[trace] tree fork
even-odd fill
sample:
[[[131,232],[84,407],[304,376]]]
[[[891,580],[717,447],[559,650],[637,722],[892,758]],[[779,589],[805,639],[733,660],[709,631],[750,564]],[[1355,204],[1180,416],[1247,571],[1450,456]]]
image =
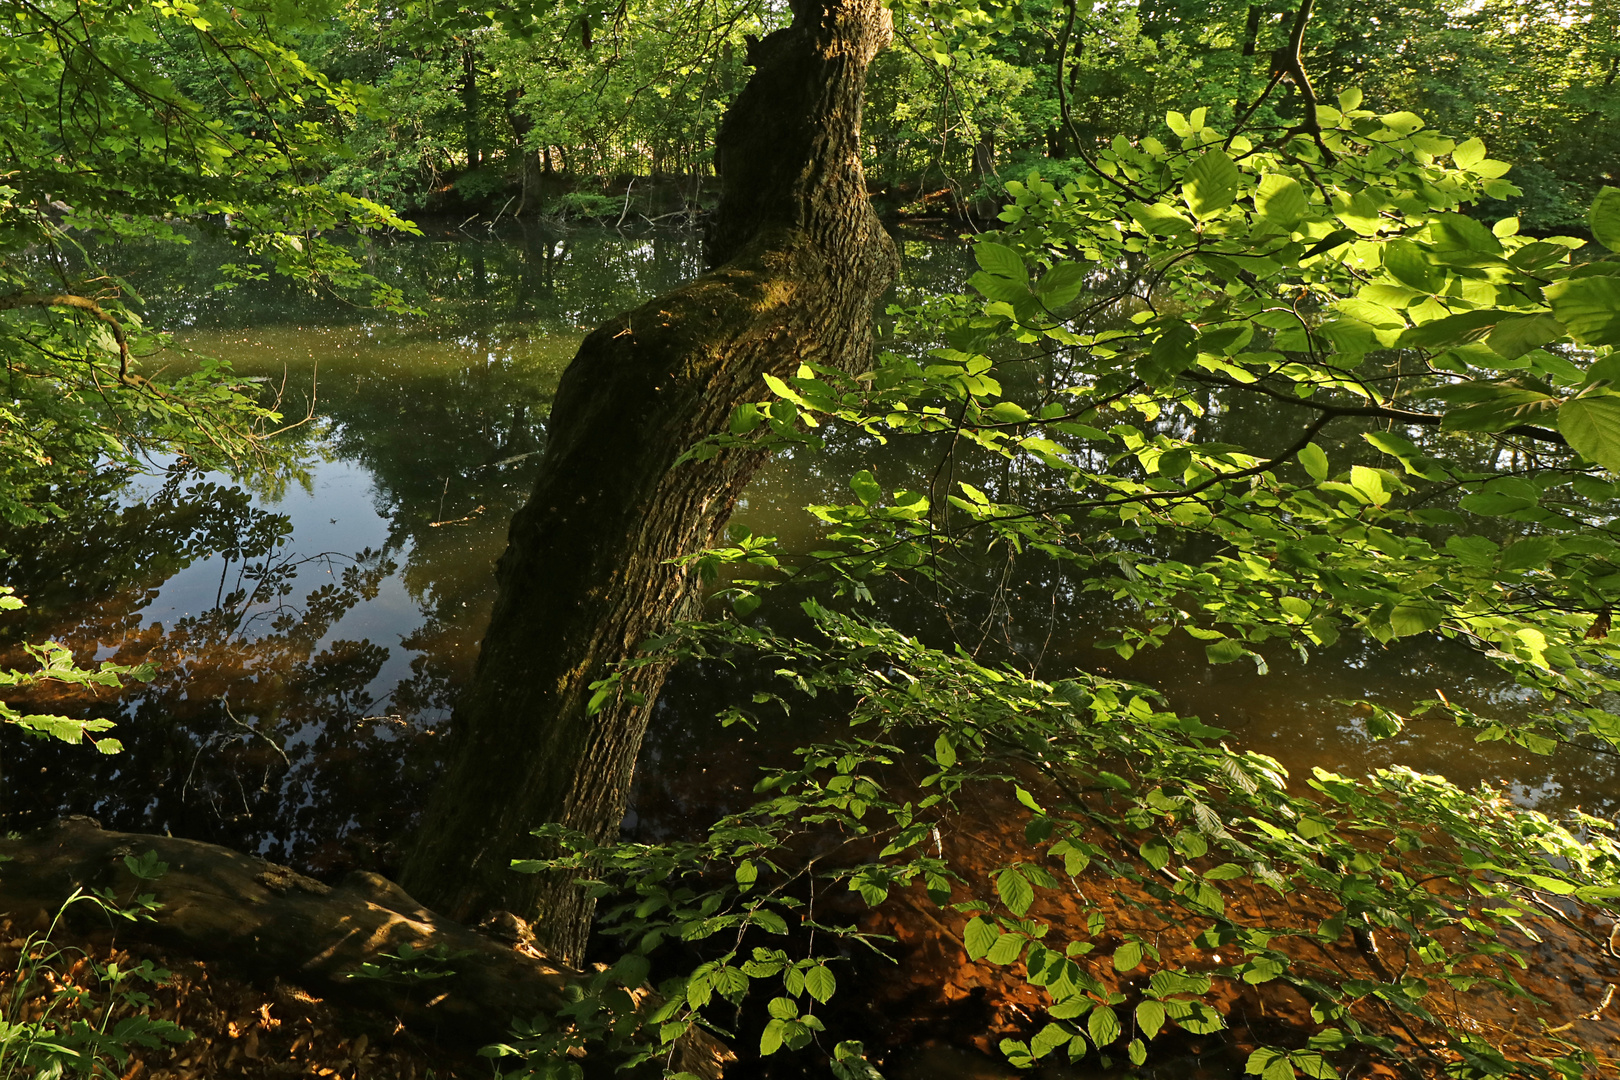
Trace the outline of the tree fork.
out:
[[[429,801],[401,880],[414,895],[462,921],[503,909],[534,920],[538,944],[553,957],[578,963],[589,932],[594,903],[565,875],[518,875],[509,862],[549,854],[529,831],[552,820],[602,841],[616,835],[638,751],[667,667],[641,667],[598,714],[589,714],[590,683],[695,609],[701,592],[693,570],[670,562],[714,542],[763,456],[731,450],[708,461],[675,464],[684,450],[724,428],[734,407],[759,396],[763,374],[790,375],[806,360],[855,372],[870,360],[872,307],[898,269],[895,249],[867,202],[859,152],[861,106],[866,66],[893,36],[888,11],[876,0],[798,0],[792,25],[750,45],[753,77],[728,112],[716,142],[723,195],[705,245],[712,272],[596,329],[561,378],[534,493],[512,522],[509,546],[497,566],[498,595],[476,669],[452,719],[447,771]]]

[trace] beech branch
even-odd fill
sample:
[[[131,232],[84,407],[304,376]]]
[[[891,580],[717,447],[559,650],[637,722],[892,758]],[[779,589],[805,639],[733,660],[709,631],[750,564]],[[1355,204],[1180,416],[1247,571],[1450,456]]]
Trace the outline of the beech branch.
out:
[[[1316,411],[1330,418],[1353,416],[1384,418],[1420,426],[1433,427],[1442,425],[1444,418],[1442,414],[1418,412],[1380,404],[1357,406],[1331,404],[1297,398],[1257,384],[1243,384],[1224,379],[1190,377],[1196,381],[1235,390],[1257,391],[1280,402]],[[1495,433],[1517,436],[1555,445],[1568,446],[1567,439],[1555,430],[1522,423]]]
[[[85,312],[107,326],[117,345],[120,358],[118,379],[125,384],[131,381],[128,372],[131,354],[126,333],[119,320],[100,306],[94,299],[69,293],[20,293],[0,298],[0,311],[31,307],[66,307]]]
[[[1318,100],[1302,61],[1301,55],[1305,30],[1314,6],[1314,0],[1302,0],[1291,28],[1288,43],[1272,53],[1273,85],[1278,77],[1286,75],[1299,91],[1304,105],[1304,115],[1301,123],[1293,129],[1293,133],[1305,133],[1311,136],[1330,165],[1336,162],[1336,155],[1325,145],[1317,115]]]

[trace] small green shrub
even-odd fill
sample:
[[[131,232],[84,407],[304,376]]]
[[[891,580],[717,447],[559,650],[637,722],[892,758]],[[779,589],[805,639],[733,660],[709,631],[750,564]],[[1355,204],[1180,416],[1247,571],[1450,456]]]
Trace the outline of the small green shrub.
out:
[[[47,930],[29,935],[22,942],[10,991],[0,997],[0,1080],[26,1076],[36,1080],[55,1080],[60,1077],[114,1078],[124,1074],[136,1048],[149,1049],[186,1042],[193,1036],[173,1022],[146,1015],[153,1000],[141,988],[165,981],[171,974],[147,959],[126,966],[113,959],[102,964],[77,947],[59,945],[54,939],[69,909],[83,904],[101,910],[110,920],[149,921],[158,906],[152,894],[141,892],[122,902],[109,889],[86,892],[79,888],[61,905]],[[168,869],[150,852],[140,858],[125,856],[125,866],[140,881],[154,881]],[[79,974],[73,982],[64,976],[82,960],[88,962],[90,980]],[[75,984],[93,981],[94,990]]]

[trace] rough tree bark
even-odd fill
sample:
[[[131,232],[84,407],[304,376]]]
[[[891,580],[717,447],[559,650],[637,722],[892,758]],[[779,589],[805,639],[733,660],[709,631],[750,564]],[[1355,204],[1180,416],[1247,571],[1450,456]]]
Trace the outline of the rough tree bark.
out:
[[[669,561],[715,540],[762,456],[736,450],[702,463],[674,464],[683,451],[725,426],[734,405],[760,397],[764,372],[787,376],[805,359],[854,371],[869,362],[872,307],[898,268],[895,249],[868,204],[858,152],[865,68],[892,37],[891,19],[879,0],[795,0],[793,25],[752,45],[748,59],[755,73],[726,116],[716,143],[723,195],[707,241],[711,273],[599,328],[586,339],[558,386],[546,450],[533,496],[512,522],[508,549],[497,567],[499,593],[474,677],[454,713],[447,772],[430,799],[401,882],[434,907],[464,921],[498,909],[535,919],[537,940],[550,956],[578,963],[589,931],[593,904],[563,875],[519,875],[508,870],[511,859],[544,855],[528,830],[553,820],[605,840],[618,829],[637,753],[666,670],[644,667],[602,712],[588,716],[589,684],[681,616],[693,612],[700,583]]]

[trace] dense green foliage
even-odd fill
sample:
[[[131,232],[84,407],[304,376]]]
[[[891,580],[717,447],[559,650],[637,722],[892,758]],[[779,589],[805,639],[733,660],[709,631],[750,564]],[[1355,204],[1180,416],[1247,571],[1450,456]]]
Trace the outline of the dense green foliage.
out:
[[[137,466],[155,454],[184,457],[201,467],[274,473],[288,455],[268,442],[282,416],[260,386],[207,357],[163,355],[167,338],[145,330],[135,296],[115,265],[120,243],[189,244],[191,229],[200,227],[227,237],[243,256],[230,269],[238,280],[275,272],[307,285],[371,291],[374,302],[397,304],[397,292],[375,282],[331,232],[338,227],[409,227],[388,208],[317,184],[316,161],[337,148],[328,117],[355,110],[350,93],[304,63],[289,45],[290,30],[318,12],[305,5],[22,3],[0,4],[0,147],[0,359],[5,365],[5,391],[0,396],[0,522],[12,527],[63,513],[55,493],[100,471]],[[104,664],[94,672],[79,669],[59,644],[29,648],[38,670],[0,673],[0,686],[28,687],[50,682],[113,688],[125,678],[151,678],[150,669]],[[120,749],[119,740],[94,736],[112,725],[0,706],[0,721],[36,736],[91,741],[105,753]],[[8,589],[0,593],[0,612],[20,606]]]
[[[356,93],[357,110],[325,110],[345,142],[321,167],[328,187],[408,206],[448,206],[447,195],[508,212],[577,214],[623,220],[629,176],[683,178],[678,199],[698,203],[720,112],[746,79],[746,39],[778,26],[782,13],[756,2],[675,4],[663,0],[639,0],[612,6],[519,4],[487,12],[439,5],[346,5],[335,23],[301,34],[302,53],[315,68],[374,89]],[[1084,153],[1120,134],[1135,139],[1153,133],[1165,112],[1189,100],[1208,101],[1211,121],[1222,127],[1259,98],[1276,72],[1274,53],[1288,44],[1295,8],[1289,4],[1069,4],[1027,0],[1014,4],[909,3],[896,5],[897,42],[873,65],[866,122],[867,168],[889,207],[992,215],[1004,181],[1042,163],[1049,177],[1068,178]],[[1612,182],[1620,132],[1620,30],[1612,7],[1564,0],[1488,3],[1429,1],[1316,7],[1301,46],[1305,67],[1328,86],[1359,85],[1375,110],[1415,109],[1458,137],[1480,136],[1518,165],[1523,195],[1512,200],[1529,230],[1578,227],[1597,187]],[[1261,123],[1298,112],[1299,91],[1286,80],[1257,110]]]
[[[327,234],[337,227],[404,227],[391,210],[317,184],[316,162],[336,149],[326,116],[354,111],[350,93],[304,63],[288,44],[290,28],[319,13],[306,5],[23,3],[1,5],[0,91],[0,355],[6,366],[6,394],[0,398],[0,521],[16,524],[50,512],[46,486],[108,463],[133,463],[149,451],[186,454],[206,466],[229,466],[255,454],[279,414],[221,364],[200,359],[157,381],[148,362],[164,341],[145,332],[128,287],[106,257],[121,243],[142,240],[186,244],[188,224],[224,233],[241,249],[238,278],[275,271],[301,281],[362,289],[371,284],[351,254]]]
[[[1069,163],[1077,152],[1122,134],[1134,139],[1155,133],[1165,112],[1193,99],[1209,103],[1211,122],[1223,128],[1258,99],[1277,70],[1274,52],[1287,46],[1296,7],[1271,4],[1102,4],[1079,8],[1030,0],[1015,25],[986,33],[967,19],[941,19],[932,5],[900,24],[905,49],[878,61],[874,92],[895,107],[877,111],[870,126],[878,174],[889,182],[916,177],[919,185],[974,187],[974,146],[997,149],[999,176],[1016,179],[1044,157]],[[1327,86],[1361,86],[1371,109],[1413,109],[1459,137],[1480,136],[1519,166],[1524,221],[1531,229],[1578,226],[1597,187],[1616,181],[1614,161],[1620,138],[1620,30],[1613,7],[1575,3],[1466,3],[1436,2],[1316,6],[1301,46],[1305,69]],[[1299,112],[1300,92],[1287,82],[1255,114],[1262,123]],[[1059,76],[1068,94],[1072,128],[1062,124]]]
[[[1053,1053],[1143,1065],[1163,1032],[1217,1032],[1234,987],[1283,981],[1310,1003],[1315,1027],[1250,1055],[1251,1074],[1328,1077],[1357,1060],[1424,1058],[1426,1075],[1575,1077],[1596,1063],[1565,1030],[1544,1026],[1534,1050],[1507,1056],[1452,1007],[1456,995],[1485,988],[1520,997],[1524,918],[1551,913],[1577,931],[1560,902],[1620,914],[1620,852],[1611,822],[1577,813],[1560,822],[1406,768],[1291,778],[1276,760],[1226,742],[1229,732],[1159,706],[1155,689],[1077,671],[1047,673],[1018,652],[1001,663],[863,615],[864,600],[902,579],[964,606],[978,583],[1049,573],[1065,588],[1126,602],[1111,647],[1125,657],[1186,633],[1218,664],[1317,651],[1352,633],[1378,643],[1434,633],[1484,653],[1527,703],[1484,716],[1452,704],[1443,689],[1405,714],[1365,702],[1368,735],[1384,739],[1421,716],[1545,754],[1567,741],[1596,754],[1620,746],[1615,646],[1608,633],[1620,554],[1610,517],[1620,442],[1613,347],[1620,342],[1620,191],[1604,188],[1589,215],[1598,242],[1521,237],[1512,217],[1487,227],[1459,209],[1516,194],[1480,141],[1433,136],[1412,113],[1374,114],[1353,90],[1314,114],[1320,126],[1215,130],[1203,110],[1169,114],[1166,138],[1115,139],[1092,174],[1058,188],[1036,176],[1011,187],[1002,230],[977,241],[976,293],[903,314],[899,350],[861,379],[806,367],[696,454],[742,445],[933,439],[939,471],[890,490],[862,471],[847,505],[810,507],[823,526],[820,550],[796,559],[767,537],[748,536],[703,558],[734,569],[727,590],[741,619],[690,627],[658,648],[774,668],[783,688],[729,710],[728,721],[756,725],[819,697],[848,712],[849,731],[760,782],[761,801],[689,845],[582,846],[568,862],[628,899],[604,920],[633,950],[581,1006],[573,1039],[613,1034],[613,980],[636,982],[666,939],[709,944],[700,967],[663,985],[661,1041],[730,1013],[754,989],[774,996],[759,1052],[809,1046],[854,928],[811,923],[834,944],[818,951],[787,928],[810,919],[804,894],[846,887],[874,906],[919,880],[943,912],[964,914],[967,956],[1009,967],[1047,995],[1048,1022],[1001,1050],[1021,1067]],[[937,840],[989,805],[1023,815],[1026,851],[991,868],[952,861]],[[1255,447],[1231,442],[1245,397],[1280,413]],[[1330,956],[1383,939],[1384,958],[1348,967]],[[810,625],[767,599],[790,584]],[[897,768],[921,749],[931,771],[919,784]],[[1046,898],[1072,897],[1090,916],[1079,926]],[[1124,894],[1129,917],[1109,918],[1097,896]],[[856,1076],[857,1047],[837,1067]]]

